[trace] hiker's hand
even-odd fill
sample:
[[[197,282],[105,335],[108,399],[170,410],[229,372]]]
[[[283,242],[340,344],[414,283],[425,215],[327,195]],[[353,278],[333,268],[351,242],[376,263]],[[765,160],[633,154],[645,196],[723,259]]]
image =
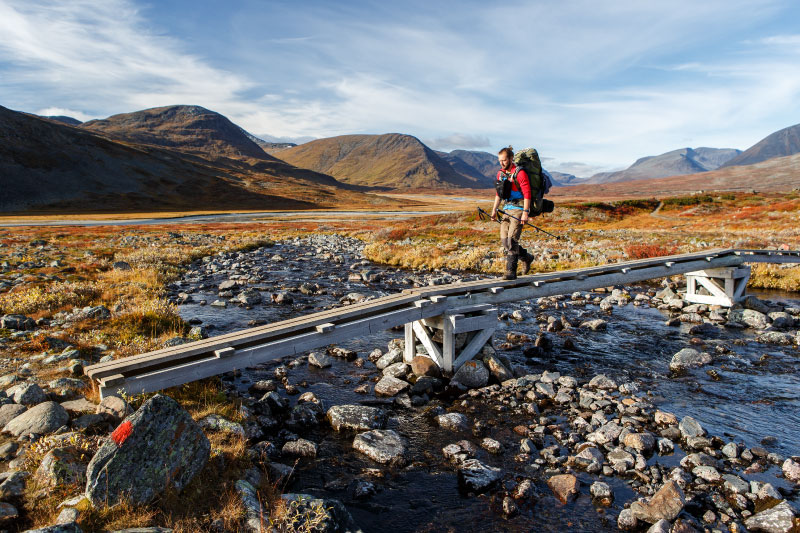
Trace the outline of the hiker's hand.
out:
[[[523,211],[523,212],[520,218],[521,223],[524,224],[528,221],[529,217],[529,213]]]
[[[491,213],[491,217],[490,217],[492,221],[496,221],[497,219],[497,212],[494,208]]]

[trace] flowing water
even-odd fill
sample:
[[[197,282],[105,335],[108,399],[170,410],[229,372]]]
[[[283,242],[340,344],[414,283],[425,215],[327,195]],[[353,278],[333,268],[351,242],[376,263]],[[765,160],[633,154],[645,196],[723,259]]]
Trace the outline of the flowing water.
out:
[[[628,305],[614,308],[609,316],[593,305],[572,306],[566,298],[555,308],[540,311],[535,301],[501,305],[500,312],[520,309],[527,318],[520,323],[502,319],[494,336],[496,346],[509,330],[536,337],[540,330],[536,315],[543,313],[576,321],[602,317],[608,321],[608,330],[600,332],[575,328],[561,334],[549,333],[556,341],[552,354],[528,360],[519,348],[499,352],[532,374],[552,369],[584,381],[603,372],[620,383],[632,382],[653,393],[649,400],[660,409],[697,418],[711,434],[787,456],[800,454],[800,355],[798,348],[755,343],[752,330],[717,329],[703,337],[706,352],[715,353],[716,346],[725,346],[727,353],[714,356],[714,363],[681,376],[672,375],[668,366],[673,354],[690,345],[689,325],[666,327],[666,314],[652,307]],[[317,458],[301,461],[287,490],[341,499],[364,531],[482,531],[491,530],[584,531],[617,530],[616,517],[623,503],[637,496],[624,481],[615,477],[602,479],[613,487],[617,501],[611,509],[594,509],[587,487],[599,477],[581,473],[582,496],[567,506],[558,503],[543,483],[538,483],[541,499],[511,520],[504,520],[497,510],[500,501],[491,494],[467,497],[459,492],[455,472],[442,458],[441,447],[465,438],[475,440],[471,433],[455,434],[432,424],[424,408],[393,408],[390,401],[354,392],[354,388],[378,375],[374,365],[368,362],[361,367],[337,358],[330,368],[320,369],[301,364],[289,369],[289,381],[304,391],[311,391],[328,406],[349,403],[384,403],[393,413],[388,426],[407,439],[411,465],[403,469],[383,468],[351,449],[352,435],[334,433],[325,424],[303,435],[319,445]],[[291,291],[292,305],[260,304],[249,310],[229,305],[225,310],[192,302],[180,306],[182,316],[211,326],[214,335],[313,312],[336,304],[343,295],[354,292],[377,297],[398,292],[421,280],[418,274],[373,264],[359,267],[381,273],[383,280],[370,284],[348,282],[349,266],[362,260],[354,253],[344,253],[343,265],[315,260],[306,248],[280,242],[263,255],[280,254],[285,260],[280,262],[264,261],[259,270],[265,295],[309,282],[318,284],[327,294],[307,295]],[[478,459],[515,475],[506,476],[506,481],[526,474],[524,466],[513,461],[520,437],[511,432],[514,425],[531,421],[473,404],[468,416],[487,425],[490,436],[506,445],[506,452],[495,457],[480,449]],[[339,346],[357,351],[362,358],[376,347],[386,351],[389,340],[402,337],[402,331],[388,331],[378,335],[354,339]],[[195,289],[193,300],[216,301],[218,284],[228,278],[223,273],[201,283],[189,275],[179,290]],[[249,369],[231,380],[244,395],[251,383],[263,379],[274,379],[274,369],[288,359]],[[379,492],[364,500],[353,497],[353,485],[365,480],[373,483]],[[754,293],[760,297],[800,306],[798,293]],[[765,473],[749,476],[788,488],[783,479],[774,478],[775,467]],[[676,465],[683,455],[680,451],[674,457],[653,456],[650,461]],[[575,348],[560,349],[559,338],[571,337]]]

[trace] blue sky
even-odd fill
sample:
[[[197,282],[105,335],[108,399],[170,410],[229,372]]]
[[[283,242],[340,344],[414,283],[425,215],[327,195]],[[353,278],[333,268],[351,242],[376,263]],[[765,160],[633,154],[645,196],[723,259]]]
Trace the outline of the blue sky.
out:
[[[162,105],[195,104],[220,112],[255,135],[283,139],[306,139],[353,133],[408,132],[437,149],[474,149],[495,152],[504,145],[538,147],[549,168],[587,176],[597,171],[626,167],[638,158],[688,146],[747,148],[771,132],[800,122],[800,6],[796,0],[619,0],[509,1],[497,4],[463,1],[356,2],[274,1],[206,2],[139,2],[128,0],[41,2],[34,0],[0,0],[0,106],[39,114],[67,114],[83,120]]]

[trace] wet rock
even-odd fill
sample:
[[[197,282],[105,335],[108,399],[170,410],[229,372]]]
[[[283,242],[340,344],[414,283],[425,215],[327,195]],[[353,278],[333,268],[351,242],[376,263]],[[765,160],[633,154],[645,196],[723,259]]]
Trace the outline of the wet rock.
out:
[[[782,470],[785,478],[796,483],[800,483],[800,461],[793,458],[789,458],[784,461],[782,466]]]
[[[579,489],[580,482],[573,474],[562,474],[560,475],[555,475],[548,479],[547,484],[554,494],[562,503],[566,504],[577,496]]]
[[[622,428],[615,422],[608,422],[602,426],[596,431],[587,435],[587,440],[603,445],[606,444],[612,444],[616,442],[622,431]]]
[[[469,427],[469,422],[466,416],[460,413],[448,413],[437,416],[436,421],[440,427],[453,431],[466,431]]]
[[[593,499],[598,503],[605,506],[610,506],[613,502],[614,499],[613,492],[608,484],[600,481],[595,481],[590,488],[590,493]]]
[[[747,310],[753,310],[763,314],[766,314],[770,312],[770,307],[764,302],[759,299],[753,295],[747,295],[742,302],[742,306]]]
[[[7,423],[3,430],[17,437],[29,435],[33,434],[38,435],[47,435],[55,431],[69,422],[69,416],[65,409],[55,402],[43,402],[31,408],[25,412],[19,415]]]
[[[47,401],[47,397],[45,393],[39,385],[35,383],[22,383],[12,387],[6,391],[7,396],[12,399],[15,403],[26,406],[33,406]]]
[[[535,487],[533,483],[530,479],[523,479],[515,488],[513,494],[514,498],[520,500],[529,500],[535,498],[537,495]]]
[[[429,377],[438,378],[442,375],[439,367],[436,362],[429,357],[423,356],[415,356],[411,362],[411,371],[417,376],[421,377],[425,376]]]
[[[407,389],[411,385],[407,382],[390,376],[383,376],[375,386],[374,389],[375,394],[381,396],[394,396]]]
[[[317,445],[314,443],[306,439],[299,438],[295,440],[286,442],[282,448],[282,454],[291,456],[304,457],[316,457],[317,453]]]
[[[724,455],[729,458],[734,459],[738,457],[739,453],[739,447],[734,442],[729,442],[723,446],[721,450]]]
[[[699,422],[690,416],[686,416],[679,422],[679,429],[683,438],[702,437],[706,435],[706,431],[702,427]]]
[[[710,363],[712,359],[710,355],[704,352],[699,352],[691,348],[684,348],[674,355],[669,366],[672,371],[681,371],[690,368],[700,367]]]
[[[603,390],[616,390],[618,387],[617,383],[603,374],[599,374],[601,375],[597,375],[591,379],[588,385],[591,388]]]
[[[458,369],[451,380],[461,384],[468,388],[475,389],[484,387],[488,384],[489,376],[489,371],[481,361],[473,360],[465,363]]]
[[[647,531],[647,533],[670,533],[671,525],[669,521],[661,519],[650,527]]]
[[[637,529],[638,521],[631,510],[632,509],[623,509],[618,516],[617,523],[619,529],[625,531],[629,531]]]
[[[325,354],[321,352],[311,352],[308,357],[308,361],[309,365],[319,368],[327,368],[332,366],[332,358]]]
[[[489,452],[493,454],[497,454],[501,453],[503,448],[501,443],[496,440],[486,437],[481,442],[481,447],[485,449]]]
[[[750,490],[750,484],[738,476],[731,474],[723,474],[722,477],[724,490],[729,493],[741,494],[745,494]]]
[[[607,321],[600,319],[596,319],[583,322],[580,325],[581,328],[586,328],[590,329],[594,331],[601,331],[607,329]]]
[[[210,443],[192,417],[169,397],[159,394],[147,401],[115,430],[110,440],[103,445],[91,460],[87,470],[86,496],[96,505],[107,504],[112,505],[124,497],[133,503],[148,503],[170,486],[179,491],[183,489],[207,462],[210,451]]]
[[[794,344],[794,338],[790,334],[777,331],[768,331],[757,336],[755,341],[763,343],[787,346]]]
[[[632,503],[630,508],[634,516],[639,520],[653,524],[662,519],[670,521],[674,520],[682,510],[685,504],[685,497],[682,490],[674,480],[664,484],[648,502],[639,501]]]
[[[334,430],[338,431],[343,430],[359,430],[384,429],[387,418],[386,412],[381,409],[375,407],[356,405],[340,405],[331,407],[327,413],[327,418]]]
[[[500,383],[513,378],[513,374],[500,360],[497,356],[492,354],[484,357],[483,361],[492,376]]]
[[[664,455],[668,455],[674,453],[674,443],[670,439],[662,437],[658,439],[657,443],[658,453],[663,456]]]
[[[459,487],[466,491],[478,493],[484,492],[488,490],[498,482],[502,476],[502,472],[499,468],[495,468],[484,464],[476,459],[467,459],[458,467],[458,481]]]
[[[790,504],[784,501],[774,507],[760,512],[746,519],[745,524],[749,531],[755,532],[774,533],[786,533],[793,531],[795,511]]]
[[[86,480],[86,469],[89,458],[84,456],[83,452],[76,447],[68,446],[51,450],[46,454],[33,477],[44,487],[53,488],[62,485],[84,484]]]
[[[768,317],[772,320],[772,327],[782,329],[786,328],[790,328],[794,326],[795,320],[790,314],[783,312],[771,312],[773,313],[768,313]]]
[[[769,319],[767,315],[758,311],[750,309],[731,309],[728,314],[729,321],[742,323],[754,329],[765,329],[769,324]]]
[[[504,496],[502,504],[502,509],[503,515],[507,518],[511,517],[517,514],[519,510],[516,504],[512,498],[508,496]]]
[[[678,425],[678,419],[674,414],[658,410],[654,413],[654,419],[657,424],[662,425]]]
[[[12,403],[0,406],[0,427],[5,427],[10,421],[28,410],[24,405],[21,405]]]
[[[634,466],[635,462],[633,455],[621,448],[617,448],[608,453],[607,457],[609,462],[614,470],[619,473],[623,473]]]
[[[405,456],[406,450],[402,439],[394,430],[383,430],[377,429],[357,435],[353,442],[353,448],[379,463],[399,466],[405,463]]]
[[[632,448],[642,453],[646,454],[652,452],[655,447],[655,437],[649,433],[627,433],[624,438],[623,442],[626,447]]]
[[[711,483],[715,483],[720,481],[721,477],[717,469],[712,466],[697,466],[692,470],[692,474],[699,478]]]

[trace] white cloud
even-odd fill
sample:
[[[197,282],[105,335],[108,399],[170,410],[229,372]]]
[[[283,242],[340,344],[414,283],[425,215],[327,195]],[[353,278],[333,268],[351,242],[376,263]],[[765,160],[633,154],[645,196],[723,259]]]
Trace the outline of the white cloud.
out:
[[[465,149],[469,150],[478,149],[485,149],[490,147],[490,142],[488,137],[484,136],[459,133],[454,133],[447,136],[424,140],[425,144],[435,149],[449,151],[455,149]]]
[[[47,107],[49,108],[40,109],[34,113],[41,116],[65,116],[74,118],[82,122],[89,121],[92,117],[80,111],[71,109],[56,107]]]

